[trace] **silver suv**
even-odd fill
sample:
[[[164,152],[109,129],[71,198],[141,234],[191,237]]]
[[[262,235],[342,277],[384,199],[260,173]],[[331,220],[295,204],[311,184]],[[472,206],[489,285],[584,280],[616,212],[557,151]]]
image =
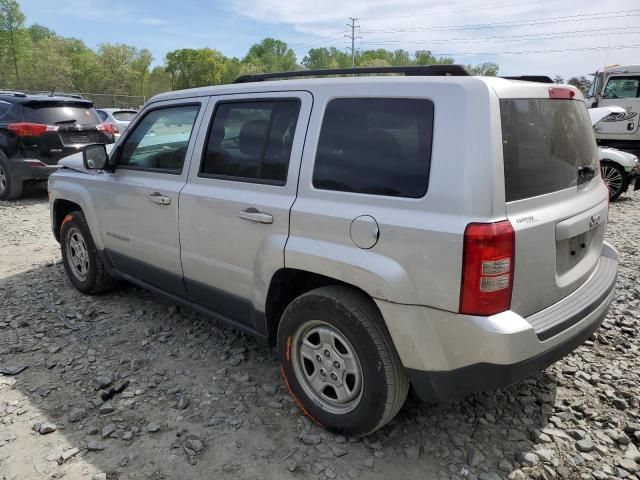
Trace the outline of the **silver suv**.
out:
[[[403,405],[410,385],[424,401],[443,401],[515,383],[550,365],[583,343],[600,325],[612,300],[618,267],[617,252],[603,240],[608,211],[608,191],[600,176],[595,140],[584,102],[576,88],[527,81],[469,76],[461,66],[381,69],[406,75],[268,81],[273,75],[244,77],[229,85],[160,94],[149,101],[108,156],[104,145],[89,146],[81,158],[68,158],[49,181],[53,233],[61,244],[64,266],[73,285],[89,295],[112,288],[117,278],[127,280],[276,345],[284,381],[301,410],[320,425],[348,435],[367,435],[389,422]],[[296,72],[277,76],[319,75],[327,72]]]

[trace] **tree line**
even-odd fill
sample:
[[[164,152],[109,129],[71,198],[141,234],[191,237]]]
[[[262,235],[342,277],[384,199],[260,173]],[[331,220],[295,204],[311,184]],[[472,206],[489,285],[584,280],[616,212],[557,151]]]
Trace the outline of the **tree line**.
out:
[[[229,83],[242,74],[310,69],[347,68],[352,66],[352,56],[336,48],[311,48],[299,64],[293,50],[283,41],[267,37],[251,47],[243,58],[229,57],[212,48],[178,49],[167,53],[162,65],[153,66],[154,58],[148,49],[117,43],[103,43],[95,50],[90,48],[80,39],[60,36],[45,26],[37,24],[27,25],[25,16],[16,0],[0,0],[0,88],[45,91],[57,91],[151,96],[163,91]],[[377,49],[360,51],[355,54],[355,65],[360,67],[447,64],[455,63],[453,58],[433,56],[429,50],[419,50],[412,54],[404,49],[393,50]],[[488,62],[469,67],[475,74],[497,75],[499,68],[497,63]]]

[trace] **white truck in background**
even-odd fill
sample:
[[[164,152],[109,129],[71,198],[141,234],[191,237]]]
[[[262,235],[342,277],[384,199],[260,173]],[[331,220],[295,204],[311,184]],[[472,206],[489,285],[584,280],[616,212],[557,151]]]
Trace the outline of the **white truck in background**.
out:
[[[629,151],[640,152],[640,64],[635,65],[617,65],[609,66],[595,73],[593,82],[585,98],[588,108],[598,108],[612,106],[622,107],[623,111],[609,114],[594,126],[598,145],[614,147]]]

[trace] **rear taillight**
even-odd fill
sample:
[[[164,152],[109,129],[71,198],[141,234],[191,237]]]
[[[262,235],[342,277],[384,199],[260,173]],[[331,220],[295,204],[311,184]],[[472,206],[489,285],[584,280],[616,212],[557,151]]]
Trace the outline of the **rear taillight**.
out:
[[[515,254],[515,233],[508,220],[495,223],[477,223],[469,224],[466,228],[464,236],[463,264],[460,303],[460,313],[485,316],[492,315],[509,309],[511,302]]]
[[[116,125],[112,123],[108,122],[103,122],[105,123],[100,124],[97,126],[97,130],[102,131],[106,131],[107,133],[114,134],[119,133],[119,131]]]
[[[21,137],[36,137],[41,135],[47,132],[55,132],[59,130],[58,126],[34,123],[25,122],[16,123],[10,124],[7,128],[18,136]]]

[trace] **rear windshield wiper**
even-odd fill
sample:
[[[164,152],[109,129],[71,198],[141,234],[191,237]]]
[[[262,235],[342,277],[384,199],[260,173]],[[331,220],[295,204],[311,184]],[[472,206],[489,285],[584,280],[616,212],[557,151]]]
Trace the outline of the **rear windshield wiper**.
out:
[[[72,123],[77,123],[77,120],[75,119],[69,119],[67,120],[63,120],[54,122],[54,124],[59,125],[57,124]]]

